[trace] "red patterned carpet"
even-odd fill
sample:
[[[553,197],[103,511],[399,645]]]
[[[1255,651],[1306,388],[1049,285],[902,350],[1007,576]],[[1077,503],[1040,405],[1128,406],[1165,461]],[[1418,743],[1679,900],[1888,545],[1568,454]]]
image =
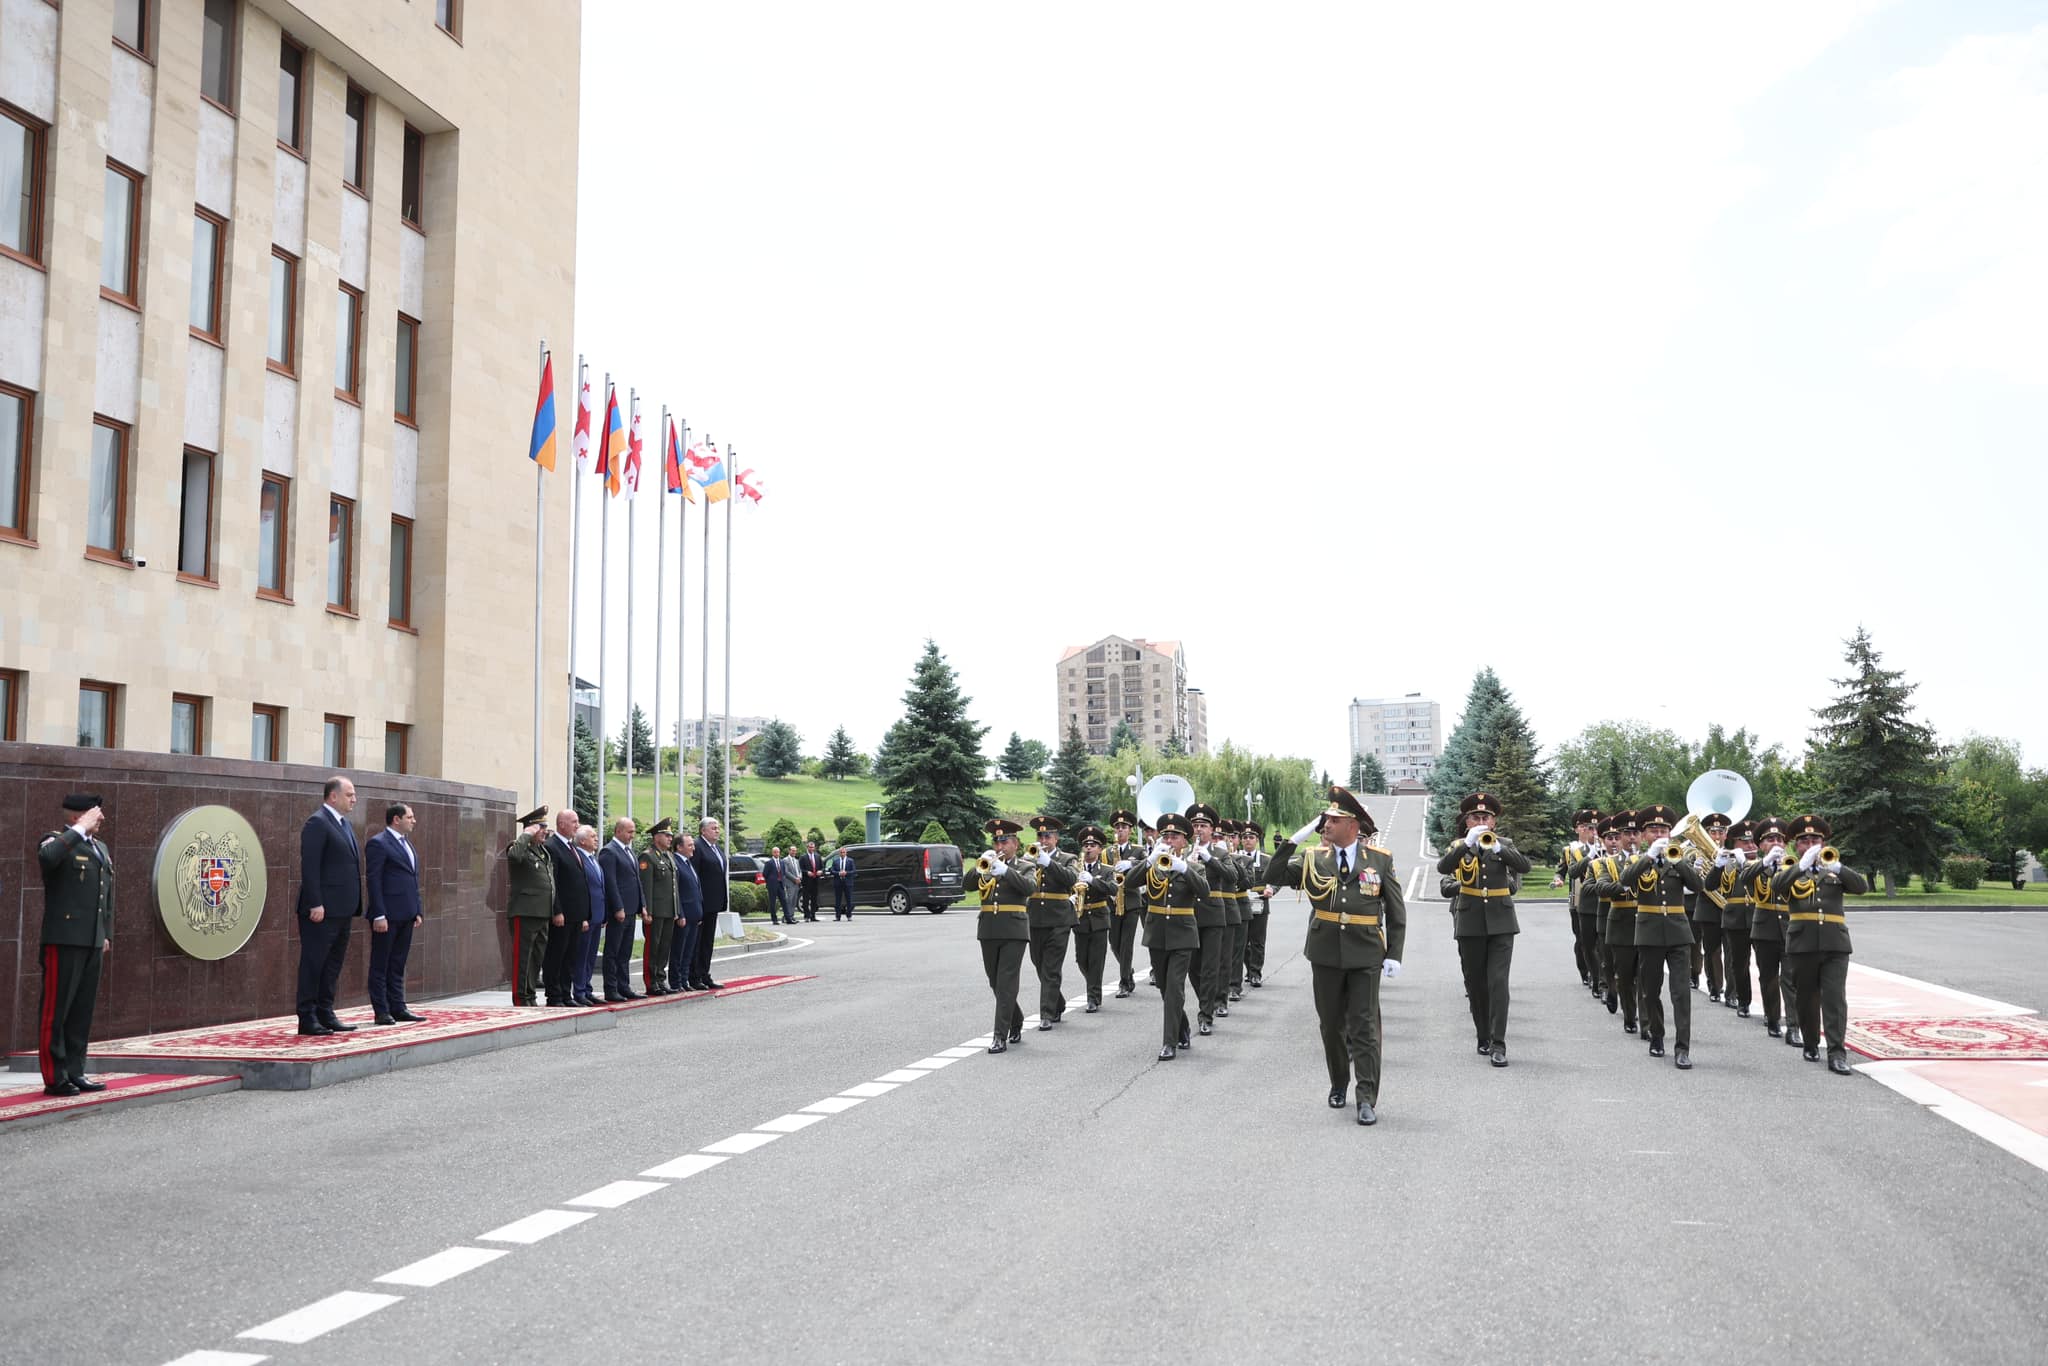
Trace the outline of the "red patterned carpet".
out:
[[[187,1090],[218,1088],[228,1079],[217,1076],[192,1076],[107,1072],[87,1075],[108,1085],[107,1091],[60,1098],[45,1095],[40,1085],[0,1088],[0,1123],[112,1104],[145,1096]]]
[[[1848,1025],[1847,1046],[1868,1058],[1880,1060],[1958,1059],[2048,1060],[2048,1025],[2035,1017],[1952,1017],[1933,1019],[1855,1019]]]

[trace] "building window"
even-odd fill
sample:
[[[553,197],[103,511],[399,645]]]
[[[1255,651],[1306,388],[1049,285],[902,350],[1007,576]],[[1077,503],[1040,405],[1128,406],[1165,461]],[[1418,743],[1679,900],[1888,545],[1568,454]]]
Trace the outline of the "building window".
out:
[[[252,707],[251,758],[258,761],[278,762],[282,751],[283,711],[281,707],[259,704]]]
[[[146,0],[114,0],[113,41],[147,59],[151,54],[149,42],[149,6]]]
[[[117,718],[116,703],[118,689],[116,685],[85,680],[80,686],[78,712],[77,741],[78,747],[111,748],[117,744],[116,724]]]
[[[0,533],[26,538],[32,445],[33,395],[25,390],[0,383]]]
[[[460,0],[436,0],[436,23],[438,28],[459,40],[461,12]]]
[[[235,0],[204,0],[202,32],[202,96],[230,113],[234,110],[232,83],[235,51]]]
[[[384,767],[387,772],[403,774],[409,772],[409,725],[390,723],[386,726]]]
[[[200,697],[173,693],[170,750],[173,754],[198,756],[206,754],[205,735],[205,718],[206,700]]]
[[[416,393],[416,375],[419,331],[420,323],[400,313],[398,320],[396,355],[395,413],[396,419],[408,425],[417,426]]]
[[[296,326],[296,283],[297,259],[274,246],[271,264],[267,365],[288,376],[295,374]]]
[[[362,192],[366,186],[367,97],[363,91],[351,85],[346,89],[345,102],[343,161],[344,184]]]
[[[17,718],[19,697],[21,688],[21,675],[15,670],[0,670],[0,741],[15,741],[19,739]]]
[[[349,717],[327,714],[324,719],[323,759],[324,765],[332,771],[349,767],[349,741],[350,721]]]
[[[287,569],[289,494],[290,480],[283,476],[265,473],[262,482],[259,516],[258,575],[258,594],[288,601]]]
[[[183,452],[178,571],[181,577],[212,582],[211,563],[214,455],[188,447]]]
[[[335,396],[360,403],[360,339],[362,307],[362,293],[346,284],[338,286],[337,305],[337,329],[335,371]]]
[[[129,430],[127,426],[102,417],[95,417],[88,491],[88,552],[105,558],[125,559],[124,535],[127,522],[129,472],[128,467]]]
[[[389,620],[391,625],[410,629],[412,625],[410,612],[411,600],[413,519],[395,515],[392,520],[389,567]]]
[[[224,275],[226,224],[222,218],[202,208],[195,210],[195,223],[190,304],[188,322],[193,334],[216,343],[220,341],[221,323],[221,286]]]
[[[138,227],[142,176],[109,160],[104,174],[103,236],[101,254],[101,295],[132,306],[137,303]]]
[[[40,264],[44,162],[46,126],[9,106],[0,105],[0,251],[31,264]]]
[[[277,140],[279,145],[299,154],[304,155],[305,50],[287,38],[281,38],[278,96]]]
[[[422,189],[424,136],[408,124],[404,130],[402,184],[401,189],[401,218],[406,223],[423,230]]]
[[[330,499],[330,520],[328,546],[327,580],[328,606],[347,612],[353,610],[352,564],[353,560],[354,504],[352,500],[333,495]]]

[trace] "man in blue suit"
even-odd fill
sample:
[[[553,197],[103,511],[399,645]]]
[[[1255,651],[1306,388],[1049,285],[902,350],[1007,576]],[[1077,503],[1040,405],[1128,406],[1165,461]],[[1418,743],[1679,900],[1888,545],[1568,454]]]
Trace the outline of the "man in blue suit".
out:
[[[366,886],[372,936],[367,989],[377,1025],[423,1021],[423,1017],[410,1013],[405,1000],[405,976],[414,930],[423,920],[417,852],[408,840],[417,824],[416,814],[403,802],[387,806],[385,830],[370,840],[366,848]]]
[[[565,1007],[581,1004],[575,984],[577,966],[582,961],[582,949],[589,939],[592,902],[582,854],[575,842],[580,820],[574,809],[556,813],[556,833],[546,840],[546,849],[553,863],[554,905],[547,942],[542,978],[547,1005]]]
[[[297,986],[298,1034],[314,1036],[353,1031],[355,1026],[342,1023],[334,1011],[335,994],[344,962],[353,919],[361,913],[362,877],[359,844],[347,817],[357,799],[353,785],[347,777],[333,776],[324,785],[322,805],[307,819],[301,834],[301,876],[297,912],[301,946]]]
[[[727,863],[719,843],[722,832],[719,820],[708,817],[701,821],[691,860],[697,872],[703,901],[703,919],[695,948],[694,973],[690,985],[697,990],[716,990],[720,985],[709,974],[718,918],[729,908],[729,891]]]
[[[677,883],[679,902],[678,928],[672,945],[669,980],[676,991],[690,990],[689,971],[694,959],[696,938],[702,926],[704,911],[702,891],[693,861],[694,840],[687,834],[678,839],[673,855],[677,868]]]
[[[628,984],[628,967],[637,923],[643,904],[637,856],[631,846],[637,828],[632,820],[621,816],[615,821],[612,836],[598,856],[605,883],[606,920],[603,953],[604,1001],[612,1003],[637,999],[640,994],[632,992]]]
[[[836,853],[828,867],[833,880],[834,914],[835,921],[844,918],[850,922],[853,917],[853,887],[855,867],[854,863],[843,847]]]
[[[767,895],[767,902],[771,925],[785,918],[787,923],[794,923],[794,916],[787,911],[784,899],[785,880],[781,848],[775,847],[770,849],[761,861],[761,870]]]

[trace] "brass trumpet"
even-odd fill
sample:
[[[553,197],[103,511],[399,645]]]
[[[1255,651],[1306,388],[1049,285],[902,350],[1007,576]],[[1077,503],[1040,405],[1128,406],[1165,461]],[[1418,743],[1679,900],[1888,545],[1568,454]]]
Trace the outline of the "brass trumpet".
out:
[[[1823,846],[1817,859],[1817,864],[1824,867],[1831,865],[1839,867],[1840,861],[1839,851],[1834,846]]]
[[[997,861],[994,851],[982,854],[978,860],[976,866],[978,873],[985,876],[992,874]]]
[[[1170,849],[1163,849],[1153,860],[1151,865],[1154,872],[1162,876],[1171,873],[1175,856]]]
[[[1490,828],[1485,828],[1480,831],[1477,843],[1478,847],[1483,850],[1491,850],[1497,847],[1499,839],[1496,833]]]

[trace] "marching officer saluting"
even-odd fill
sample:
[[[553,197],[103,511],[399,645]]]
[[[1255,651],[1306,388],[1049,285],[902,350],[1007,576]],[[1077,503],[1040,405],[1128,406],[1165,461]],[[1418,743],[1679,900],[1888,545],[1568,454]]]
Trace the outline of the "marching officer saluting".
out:
[[[1064,823],[1049,815],[1034,816],[1029,823],[1038,836],[1038,845],[1026,861],[1035,865],[1037,885],[1028,902],[1028,940],[1030,956],[1040,982],[1040,1031],[1047,1031],[1060,1021],[1065,1008],[1063,973],[1071,936],[1077,917],[1072,895],[1079,876],[1074,858],[1058,850],[1058,835]]]
[[[1830,823],[1817,815],[1804,815],[1794,820],[1791,832],[1798,859],[1779,870],[1772,879],[1772,895],[1788,903],[1789,936],[1786,955],[1792,966],[1806,1060],[1817,1060],[1819,1035],[1825,1029],[1829,1070],[1839,1075],[1851,1074],[1846,1058],[1846,975],[1852,948],[1842,901],[1843,894],[1862,895],[1870,886],[1865,876],[1843,865],[1833,849],[1823,846],[1832,833]]]
[[[1182,815],[1170,812],[1159,817],[1159,850],[1127,875],[1126,886],[1138,883],[1145,910],[1144,945],[1149,949],[1154,983],[1160,989],[1162,1006],[1162,1043],[1158,1060],[1173,1060],[1178,1050],[1192,1047],[1185,998],[1189,969],[1202,939],[1196,923],[1197,909],[1208,897],[1208,884],[1199,864],[1189,859],[1192,824]]]
[[[995,1000],[995,1021],[988,1053],[1005,1053],[1008,1043],[1021,1042],[1021,1009],[1017,997],[1019,977],[1028,939],[1028,899],[1037,889],[1037,868],[1017,862],[1019,824],[999,817],[985,823],[994,848],[979,863],[981,905],[976,934],[987,978]]]
[[[1296,886],[1307,894],[1312,910],[1303,954],[1311,965],[1314,998],[1330,1083],[1330,1108],[1345,1108],[1347,1084],[1355,1073],[1358,1124],[1375,1124],[1383,1049],[1379,1003],[1380,981],[1398,976],[1405,943],[1406,917],[1401,885],[1387,850],[1363,842],[1377,827],[1359,799],[1341,786],[1332,786],[1326,811],[1276,847],[1270,873],[1272,885]],[[1323,845],[1297,855],[1298,843],[1320,827]]]
[[[1441,856],[1437,871],[1457,877],[1457,893],[1452,903],[1455,936],[1480,1055],[1489,1057],[1493,1067],[1507,1067],[1505,1040],[1509,1002],[1509,978],[1514,939],[1519,927],[1512,899],[1511,876],[1529,872],[1532,862],[1492,828],[1502,811],[1498,800],[1482,791],[1467,796],[1460,805],[1461,839]]]
[[[64,1097],[107,1089],[105,1083],[86,1079],[84,1071],[104,954],[110,949],[114,901],[114,873],[109,852],[95,836],[105,817],[98,795],[70,795],[61,802],[69,825],[45,836],[37,849],[46,892],[41,939],[43,953],[42,1000],[39,1015],[39,1065],[47,1095]]]
[[[1677,815],[1669,806],[1654,803],[1636,812],[1643,834],[1651,840],[1648,849],[1623,870],[1621,881],[1636,888],[1636,942],[1643,1016],[1643,1032],[1650,1037],[1649,1056],[1664,1057],[1663,978],[1668,967],[1675,1034],[1674,1064],[1681,1069],[1690,1069],[1690,983],[1687,976],[1693,935],[1686,914],[1685,895],[1701,893],[1703,881],[1686,846],[1671,844],[1670,831]]]
[[[1085,1013],[1096,1013],[1100,1009],[1107,942],[1110,930],[1110,900],[1118,893],[1110,866],[1102,861],[1102,851],[1107,838],[1098,824],[1083,824],[1076,832],[1083,853],[1076,877],[1077,918],[1073,932],[1076,963],[1084,979],[1086,994]]]
[[[1118,964],[1119,974],[1116,997],[1127,997],[1135,991],[1134,960],[1138,928],[1144,914],[1140,891],[1141,877],[1134,871],[1144,858],[1144,847],[1131,839],[1137,820],[1133,813],[1120,809],[1110,816],[1115,841],[1104,852],[1112,866],[1116,885],[1112,909],[1111,946]]]
[[[520,832],[506,848],[509,888],[508,916],[511,926],[512,950],[512,993],[514,1006],[538,1006],[537,996],[554,899],[553,862],[543,843],[548,807],[543,806],[518,818]]]

